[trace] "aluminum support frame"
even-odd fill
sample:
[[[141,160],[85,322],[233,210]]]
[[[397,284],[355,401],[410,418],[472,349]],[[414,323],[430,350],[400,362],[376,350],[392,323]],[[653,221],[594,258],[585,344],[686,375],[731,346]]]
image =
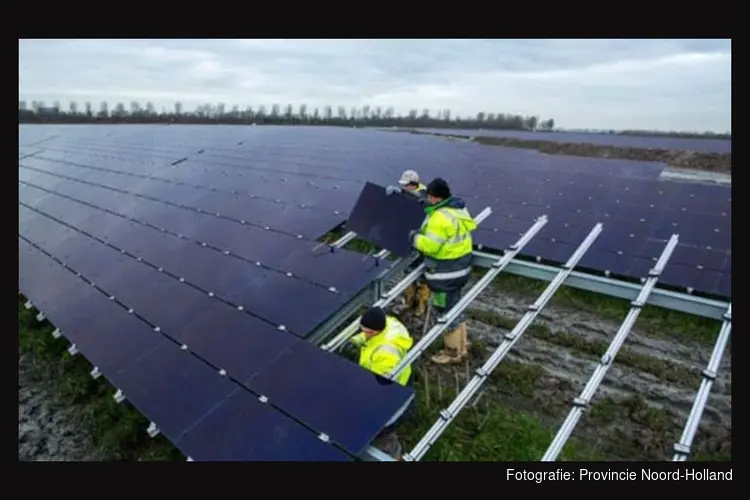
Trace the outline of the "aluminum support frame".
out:
[[[721,321],[729,305],[727,301],[714,300],[662,289],[655,288],[648,299],[647,304],[684,313]],[[566,282],[567,286],[604,295],[631,301],[637,298],[641,289],[641,285],[578,271],[573,271]],[[514,259],[508,266],[506,272],[516,275],[546,281],[552,281],[557,273],[557,268],[553,266]],[[498,255],[475,250],[473,266],[489,268],[498,259]]]
[[[416,360],[444,331],[471,303],[478,295],[488,287],[497,276],[505,269],[508,264],[548,222],[547,215],[543,215],[511,246],[504,256],[498,259],[492,267],[459,301],[452,309],[438,318],[435,326],[417,342],[386,377],[391,380],[395,380],[402,371]]]
[[[673,234],[667,243],[655,266],[649,271],[648,276],[638,296],[631,304],[631,308],[605,353],[601,358],[597,366],[580,395],[574,399],[572,408],[549,447],[540,461],[555,461],[563,449],[584,412],[590,405],[593,397],[640,314],[678,243],[678,235]]]
[[[482,367],[476,370],[476,374],[462,390],[448,407],[440,412],[439,418],[411,451],[403,456],[403,461],[418,461],[426,454],[452,422],[474,396],[483,384],[511,350],[566,279],[597,238],[602,231],[602,224],[598,223],[593,228],[535,302],[529,306],[527,311],[511,332],[505,335],[503,342],[492,354]]]
[[[700,387],[695,397],[691,411],[680,439],[674,446],[674,453],[672,461],[682,462],[686,461],[691,451],[692,444],[704,411],[713,383],[716,378],[724,351],[729,340],[731,332],[731,303],[724,316],[724,320],[707,367],[702,374],[702,379]]]

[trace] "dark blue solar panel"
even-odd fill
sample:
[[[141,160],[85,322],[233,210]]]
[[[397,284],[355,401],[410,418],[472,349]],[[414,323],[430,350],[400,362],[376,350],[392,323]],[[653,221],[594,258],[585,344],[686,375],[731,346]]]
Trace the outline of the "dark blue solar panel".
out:
[[[187,345],[189,349],[219,368],[224,369],[230,377],[244,383],[268,366],[274,363],[283,352],[300,341],[292,335],[271,326],[240,311],[234,310],[217,301],[206,301],[199,310],[183,323],[182,327],[172,333],[176,340]]]
[[[721,296],[726,297],[731,297],[731,274],[722,273],[716,286],[714,293]]]
[[[407,256],[412,250],[411,243],[408,239],[408,233],[412,230],[418,229],[425,217],[423,207],[414,197],[404,194],[386,196],[384,188],[375,184],[368,182],[363,189],[346,225],[347,229],[356,232],[359,236],[400,256]]]
[[[325,443],[314,434],[268,406],[259,402],[257,398],[242,390],[237,390],[228,399],[208,414],[194,427],[184,433],[175,444],[195,461],[351,461],[348,456],[331,445]]]
[[[669,264],[664,270],[659,281],[667,285],[684,288],[690,288],[699,290],[710,291],[715,290],[721,277],[721,273],[715,271],[704,269],[697,269],[693,267],[677,264]]]
[[[293,273],[294,276],[331,287],[331,286],[346,294],[353,294],[358,292],[373,280],[384,270],[387,264],[376,265],[375,258],[365,258],[360,254],[340,249],[333,252],[321,250],[314,252],[308,247],[294,252],[278,265],[281,270]]]
[[[351,453],[357,454],[382,430],[383,426],[406,402],[413,393],[411,389],[386,381],[340,357],[333,355],[307,343],[299,343],[275,363],[250,381],[250,386],[255,390],[269,397],[270,402],[288,412],[296,415],[306,424],[327,434]]]
[[[192,428],[233,392],[238,390],[236,385],[190,353],[182,350],[178,345],[171,342],[163,342],[148,354],[126,369],[113,376],[113,381],[139,410],[158,425],[164,435],[176,443],[184,432]]]
[[[316,326],[323,322],[336,310],[344,304],[349,297],[331,292],[303,281],[272,272],[266,272],[256,280],[249,280],[240,276],[226,283],[222,288],[226,290],[226,295],[253,313],[277,325],[283,325],[289,330],[302,337],[308,336]]]

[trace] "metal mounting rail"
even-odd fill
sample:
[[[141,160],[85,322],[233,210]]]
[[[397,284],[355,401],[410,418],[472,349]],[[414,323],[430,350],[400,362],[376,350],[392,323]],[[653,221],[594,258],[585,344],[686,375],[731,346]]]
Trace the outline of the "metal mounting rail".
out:
[[[387,376],[390,380],[394,380],[404,369],[415,361],[430,346],[432,342],[440,336],[450,323],[458,317],[471,303],[505,268],[510,262],[523,248],[546,224],[548,220],[546,215],[542,215],[508,250],[502,257],[498,259],[492,267],[459,301],[453,308],[443,315],[437,318],[437,324],[415,344]]]
[[[555,461],[565,445],[586,408],[588,408],[594,395],[639,316],[666,265],[678,243],[678,234],[673,234],[667,243],[655,266],[649,271],[648,276],[638,296],[631,304],[631,308],[605,353],[601,358],[597,366],[580,395],[574,399],[572,408],[549,447],[540,461]]]
[[[402,280],[386,292],[381,293],[381,298],[374,303],[372,307],[380,307],[384,308],[397,298],[422,275],[425,269],[425,264],[422,263],[412,271]],[[342,347],[352,336],[356,334],[359,328],[359,317],[351,323],[335,337],[321,347],[324,350],[333,352]],[[491,207],[486,207],[483,211],[473,218],[477,224],[481,224],[492,212]]]
[[[690,453],[693,440],[695,436],[713,384],[720,366],[721,360],[730,336],[731,330],[731,302],[724,316],[724,320],[707,367],[702,374],[703,378],[699,389],[694,400],[692,408],[681,437],[680,441],[674,445],[675,454],[673,456],[672,461],[686,461]]]
[[[527,311],[511,332],[505,335],[503,342],[492,354],[482,367],[476,370],[476,374],[457,396],[448,408],[442,410],[438,419],[411,451],[401,458],[405,461],[417,461],[422,458],[476,393],[513,347],[560,287],[602,231],[602,224],[598,223],[592,229],[588,235],[582,242],[535,302],[529,306]]]

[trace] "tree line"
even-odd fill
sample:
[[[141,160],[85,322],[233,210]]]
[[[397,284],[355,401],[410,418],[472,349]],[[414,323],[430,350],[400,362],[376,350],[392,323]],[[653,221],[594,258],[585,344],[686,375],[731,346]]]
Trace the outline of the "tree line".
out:
[[[193,110],[186,111],[178,101],[172,110],[162,109],[158,113],[151,101],[143,105],[137,101],[132,101],[127,108],[124,103],[118,102],[111,110],[107,101],[101,102],[96,110],[90,102],[85,102],[81,108],[76,101],[70,101],[66,110],[57,101],[48,106],[42,101],[27,101],[19,100],[19,123],[169,123],[202,124],[315,125],[371,127],[432,128],[512,130],[550,132],[555,131],[555,120],[551,118],[543,120],[536,116],[526,116],[503,113],[480,112],[474,117],[453,116],[450,109],[432,111],[428,109],[412,109],[405,115],[396,112],[391,108],[365,106],[359,107],[329,106],[310,108],[304,104],[296,108],[289,104],[282,108],[278,103],[271,106],[245,107],[233,106],[229,109],[222,103],[201,105]],[[624,135],[732,139],[730,133],[631,130],[617,131],[612,130],[595,132]]]
[[[411,109],[406,115],[398,114],[391,108],[364,106],[360,107],[330,106],[311,108],[304,104],[296,108],[290,104],[283,107],[277,104],[270,106],[246,107],[234,106],[229,109],[223,104],[206,104],[189,111],[184,110],[183,105],[177,102],[172,110],[161,109],[159,113],[150,101],[144,105],[134,100],[127,108],[121,101],[111,109],[108,102],[101,102],[98,109],[94,109],[91,102],[85,102],[81,108],[75,100],[68,103],[68,109],[64,109],[58,101],[49,106],[41,101],[32,101],[30,107],[26,101],[19,101],[19,123],[127,123],[258,124],[326,125],[347,126],[474,129],[479,128],[504,130],[551,131],[555,128],[554,119],[542,120],[538,117],[499,113],[481,112],[472,118],[453,116],[449,109],[435,111]]]

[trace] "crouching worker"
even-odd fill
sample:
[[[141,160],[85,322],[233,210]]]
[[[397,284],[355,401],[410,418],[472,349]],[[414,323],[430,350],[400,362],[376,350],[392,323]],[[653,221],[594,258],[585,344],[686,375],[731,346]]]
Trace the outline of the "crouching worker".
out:
[[[460,301],[463,289],[469,281],[472,261],[473,244],[471,234],[477,227],[463,200],[453,195],[445,179],[436,178],[428,185],[425,211],[426,217],[420,229],[411,233],[409,237],[414,248],[422,254],[426,262],[425,280],[432,293],[432,305],[440,315],[448,312]],[[444,338],[444,349],[430,359],[437,364],[459,363],[468,356],[469,341],[466,327],[461,315],[449,324]]]
[[[360,348],[359,362],[360,366],[378,375],[385,376],[392,372],[413,345],[413,341],[406,327],[394,317],[388,316],[380,307],[372,307],[363,314],[360,320],[361,332],[349,341]],[[398,461],[401,457],[402,447],[394,429],[410,415],[415,400],[414,394],[391,419],[381,433],[372,444]],[[404,386],[411,387],[413,383],[411,378],[412,370],[411,366],[406,366],[394,381]]]

